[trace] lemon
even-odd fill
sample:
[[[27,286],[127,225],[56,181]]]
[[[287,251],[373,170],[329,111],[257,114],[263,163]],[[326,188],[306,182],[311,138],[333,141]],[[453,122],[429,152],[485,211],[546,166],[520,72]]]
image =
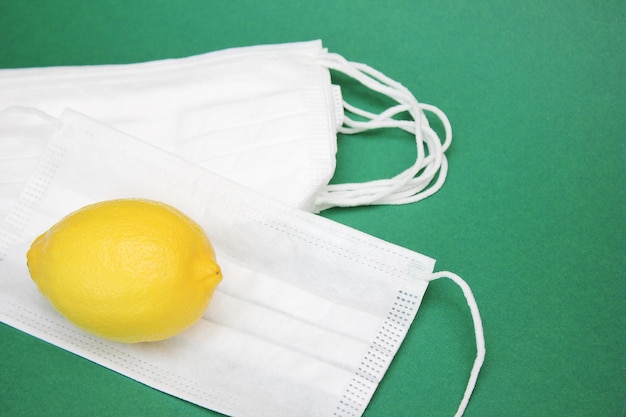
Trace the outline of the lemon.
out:
[[[61,314],[80,328],[106,339],[130,343],[162,340],[179,333],[201,317],[222,277],[212,245],[200,226],[177,209],[159,202],[139,199],[123,199],[102,202],[87,206],[68,215],[34,240],[27,254],[27,265],[32,278],[41,292]]]

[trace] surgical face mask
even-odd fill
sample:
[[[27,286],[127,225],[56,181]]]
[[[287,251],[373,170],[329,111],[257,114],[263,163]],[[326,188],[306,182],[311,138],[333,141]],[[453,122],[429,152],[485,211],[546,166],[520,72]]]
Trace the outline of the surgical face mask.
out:
[[[335,206],[353,206],[371,204],[401,204],[417,201],[430,195],[440,188],[445,180],[447,165],[444,153],[451,141],[451,129],[445,115],[435,107],[419,103],[405,87],[363,64],[349,62],[337,54],[329,53],[319,41],[237,48],[186,58],[125,65],[15,69],[0,71],[0,111],[10,112],[17,107],[30,107],[58,117],[65,108],[72,108],[138,138],[143,139],[210,170],[294,207],[316,212]],[[416,144],[416,163],[393,178],[359,183],[329,185],[336,167],[337,133],[352,134],[389,128],[402,129],[412,136]],[[11,140],[15,133],[37,128],[36,122],[27,120],[0,134],[0,178],[11,178],[12,186],[0,184],[0,208],[11,206],[30,172],[28,168],[44,150],[41,143]],[[340,88],[331,83],[331,70],[344,74],[360,82],[362,86],[388,97],[395,104],[377,115],[343,102]],[[429,125],[424,110],[440,118],[446,130],[442,141]],[[408,114],[408,118],[394,119],[401,114]]]
[[[477,357],[457,415],[463,414],[484,358],[484,341],[479,313],[468,284],[452,273],[433,273],[434,259],[394,245],[316,215],[282,204],[142,141],[69,110],[38,134],[48,139],[44,151],[19,200],[0,227],[0,317],[3,322],[162,391],[225,414],[235,416],[361,416],[417,313],[429,281],[446,276],[460,284],[470,306],[476,333]],[[224,277],[202,319],[183,333],[165,341],[139,344],[119,344],[82,332],[59,315],[39,292],[29,277],[24,256],[33,239],[69,212],[96,201],[128,197],[148,198],[171,204],[198,221],[213,242]]]

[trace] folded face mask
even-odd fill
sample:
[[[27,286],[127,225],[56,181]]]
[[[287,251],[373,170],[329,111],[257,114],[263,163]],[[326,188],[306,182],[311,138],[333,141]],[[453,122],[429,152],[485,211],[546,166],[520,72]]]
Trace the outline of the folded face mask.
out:
[[[452,273],[432,273],[435,260],[307,212],[282,204],[142,141],[69,110],[40,135],[49,137],[44,151],[19,200],[0,227],[0,320],[10,325],[162,391],[225,414],[235,416],[361,416],[414,319],[429,281],[446,276],[461,285],[470,307],[476,332],[477,357],[457,415],[462,415],[475,384],[484,356],[484,343],[479,313],[468,285]],[[37,290],[28,273],[24,256],[33,239],[68,213],[96,201],[130,197],[154,199],[175,206],[197,221],[211,237],[224,277],[202,319],[183,333],[162,342],[127,344],[110,342],[80,331],[60,316]]]
[[[334,206],[352,206],[370,204],[401,204],[421,200],[439,189],[445,180],[447,165],[444,153],[451,141],[450,126],[444,114],[435,107],[419,103],[406,88],[365,65],[346,61],[341,56],[327,52],[318,41],[228,49],[192,57],[135,64],[1,70],[0,78],[0,118],[19,107],[34,108],[58,118],[65,108],[71,108],[136,137],[145,140],[219,174],[292,206],[315,212]],[[349,134],[384,128],[396,128],[408,132],[416,142],[416,163],[393,178],[357,184],[329,184],[336,167],[337,132]],[[43,151],[43,145],[33,142],[9,140],[20,132],[37,128],[37,120],[24,120],[0,133],[0,178],[11,178],[0,185],[0,208],[11,206],[29,174],[28,168]],[[341,89],[331,83],[331,70],[344,74],[357,80],[366,88],[389,97],[395,104],[378,115],[342,102]],[[443,142],[428,124],[423,110],[429,111],[441,119],[446,131]],[[393,119],[400,114],[409,114],[408,120]]]

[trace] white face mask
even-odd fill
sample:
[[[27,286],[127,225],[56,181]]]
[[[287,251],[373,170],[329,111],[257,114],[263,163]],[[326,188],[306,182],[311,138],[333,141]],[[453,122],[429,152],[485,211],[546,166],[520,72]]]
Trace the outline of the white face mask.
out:
[[[430,280],[448,276],[463,288],[474,319],[478,353],[458,414],[462,415],[473,389],[484,357],[484,343],[479,313],[468,285],[452,273],[433,274],[434,260],[309,213],[281,204],[173,155],[69,110],[52,128],[53,133],[31,179],[27,183],[19,201],[0,228],[0,317],[1,321],[160,390],[208,408],[233,416],[361,416],[408,330]],[[24,256],[33,239],[69,212],[96,201],[129,197],[150,198],[174,205],[196,220],[207,232],[213,242],[224,277],[206,313],[198,323],[174,338],[161,342],[128,345],[107,341],[80,331],[58,314],[38,291],[28,275]]]
[[[292,206],[315,212],[334,206],[351,206],[371,204],[401,204],[421,200],[438,190],[446,179],[447,165],[444,153],[451,141],[450,126],[444,114],[433,106],[419,104],[406,88],[363,64],[348,62],[339,55],[328,53],[318,41],[230,49],[187,58],[149,62],[139,64],[0,70],[0,111],[17,107],[32,107],[58,118],[65,108],[71,108],[136,137],[145,140],[226,177]],[[357,184],[328,184],[336,169],[337,131],[347,134],[382,128],[399,128],[411,134],[417,144],[416,164],[393,178]],[[369,88],[398,103],[380,114],[369,113],[343,102],[339,87],[331,85],[330,69],[347,74]],[[0,155],[8,161],[2,163],[0,176],[13,178],[15,184],[26,181],[25,166],[44,150],[32,142],[27,148],[9,147],[0,136]],[[441,119],[446,131],[443,143],[429,126],[423,110],[429,111]],[[15,199],[15,187],[0,190],[0,208]],[[412,121],[393,119],[402,112],[410,114]],[[18,129],[33,128],[34,121],[24,121]],[[355,116],[344,116],[343,104],[347,113]]]

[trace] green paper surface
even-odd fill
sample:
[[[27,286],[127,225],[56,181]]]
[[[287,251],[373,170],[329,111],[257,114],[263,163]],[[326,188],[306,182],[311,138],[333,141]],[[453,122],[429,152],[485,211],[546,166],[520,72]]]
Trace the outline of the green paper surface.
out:
[[[448,154],[449,174],[445,186],[435,195],[417,204],[328,210],[321,215],[439,260],[435,270],[452,270],[471,285],[483,318],[487,350],[486,362],[465,416],[626,416],[626,319],[624,257],[626,250],[625,124],[626,98],[626,6],[623,1],[524,2],[502,1],[316,1],[112,1],[87,2],[57,1],[0,1],[0,68],[127,63],[192,55],[231,47],[321,39],[328,49],[354,61],[366,63],[408,87],[419,101],[439,106],[450,118],[455,136]],[[166,395],[5,325],[0,325],[0,416],[214,416],[218,414]],[[364,416],[452,416],[459,404],[475,354],[471,317],[460,290],[448,280],[431,283],[412,327]],[[340,136],[335,183],[390,177],[412,164],[415,146],[411,136],[381,131],[370,135]],[[363,106],[385,104],[355,88],[347,88],[344,94]]]

